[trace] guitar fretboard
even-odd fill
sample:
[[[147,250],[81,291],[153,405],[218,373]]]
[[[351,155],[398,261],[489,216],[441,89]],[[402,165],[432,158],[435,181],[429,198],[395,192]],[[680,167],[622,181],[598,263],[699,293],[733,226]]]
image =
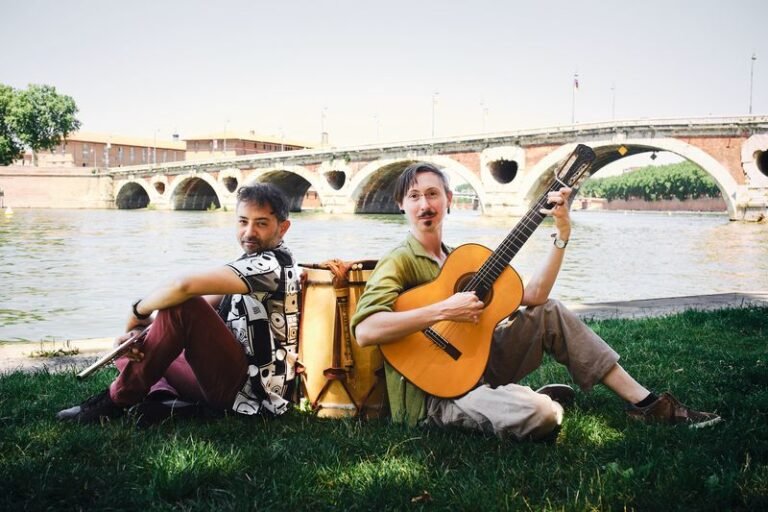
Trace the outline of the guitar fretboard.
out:
[[[589,147],[579,145],[571,157],[563,166],[568,168],[563,177],[554,179],[547,188],[546,192],[538,199],[534,205],[521,219],[468,283],[462,291],[475,291],[478,297],[482,299],[486,296],[499,276],[541,223],[546,216],[539,210],[551,207],[547,199],[547,194],[552,191],[559,190],[562,186],[570,185],[578,180],[595,158],[594,152]]]

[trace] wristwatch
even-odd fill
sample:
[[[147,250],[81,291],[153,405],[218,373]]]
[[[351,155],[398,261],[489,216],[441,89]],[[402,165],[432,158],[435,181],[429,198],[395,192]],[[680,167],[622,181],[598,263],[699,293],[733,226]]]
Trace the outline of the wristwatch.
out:
[[[149,318],[150,318],[151,314],[140,314],[137,309],[137,305],[141,302],[142,299],[137,299],[132,305],[132,311],[134,316],[139,320],[145,320]]]
[[[567,246],[568,242],[568,240],[564,240],[560,238],[556,235],[554,238],[554,246],[559,249],[563,249]]]

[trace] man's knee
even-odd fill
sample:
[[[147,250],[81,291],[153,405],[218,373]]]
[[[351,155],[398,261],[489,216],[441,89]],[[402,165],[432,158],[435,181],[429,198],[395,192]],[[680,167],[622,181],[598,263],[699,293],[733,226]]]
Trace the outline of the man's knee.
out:
[[[534,440],[546,438],[558,429],[562,423],[563,419],[563,407],[558,403],[553,401],[546,396],[542,396],[542,399],[535,400],[535,410],[532,419],[536,426],[530,433],[530,438]]]

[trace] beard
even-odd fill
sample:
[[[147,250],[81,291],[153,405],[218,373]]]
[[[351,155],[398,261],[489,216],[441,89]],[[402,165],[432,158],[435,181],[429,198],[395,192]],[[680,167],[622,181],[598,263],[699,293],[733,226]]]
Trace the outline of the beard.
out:
[[[279,240],[276,236],[266,240],[258,237],[244,237],[240,239],[240,244],[243,250],[249,255],[273,249],[279,245]]]

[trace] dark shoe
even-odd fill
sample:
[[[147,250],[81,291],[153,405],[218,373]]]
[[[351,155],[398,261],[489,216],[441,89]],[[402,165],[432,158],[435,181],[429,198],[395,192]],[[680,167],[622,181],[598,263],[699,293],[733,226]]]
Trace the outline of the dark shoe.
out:
[[[63,421],[76,421],[82,423],[94,423],[112,420],[121,417],[125,412],[124,408],[119,406],[112,401],[109,394],[109,389],[106,389],[100,393],[89,398],[79,405],[61,411],[57,413],[56,418]]]
[[[632,406],[628,409],[627,414],[632,418],[649,423],[659,423],[672,425],[683,424],[687,425],[692,428],[700,428],[710,426],[723,421],[717,414],[697,411],[690,409],[684,405],[669,393],[665,391],[656,401],[649,405],[641,408]]]
[[[562,384],[549,384],[537,389],[535,392],[549,396],[554,401],[559,403],[564,408],[573,406],[575,399],[575,393],[572,387]]]
[[[206,417],[205,408],[199,403],[182,401],[177,398],[159,399],[150,396],[143,402],[131,408],[129,412],[136,421],[137,428],[145,428],[159,424],[170,419]]]

